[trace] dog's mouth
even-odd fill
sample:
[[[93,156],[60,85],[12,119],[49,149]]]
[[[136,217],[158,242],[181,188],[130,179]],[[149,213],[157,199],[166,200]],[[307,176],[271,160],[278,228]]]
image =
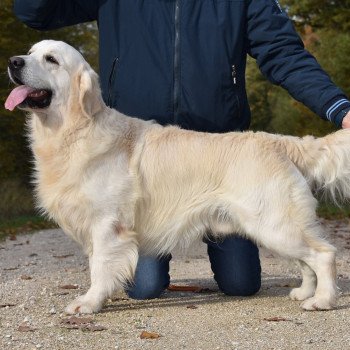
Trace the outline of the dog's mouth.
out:
[[[38,109],[42,109],[46,108],[50,105],[52,97],[52,91],[48,89],[38,89],[30,87],[26,85],[20,85],[12,90],[5,103],[5,108],[11,111],[13,111],[16,107],[23,108]]]

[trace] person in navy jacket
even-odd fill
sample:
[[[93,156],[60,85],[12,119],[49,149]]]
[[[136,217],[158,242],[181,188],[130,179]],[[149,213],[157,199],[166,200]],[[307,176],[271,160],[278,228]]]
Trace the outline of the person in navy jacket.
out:
[[[97,21],[99,30],[99,62],[101,90],[106,104],[125,114],[148,120],[154,119],[162,125],[175,124],[186,129],[210,132],[223,132],[248,129],[251,117],[245,86],[245,74],[247,54],[255,58],[261,71],[271,82],[284,88],[297,100],[303,103],[322,118],[330,121],[343,128],[350,127],[350,102],[345,94],[336,86],[310,53],[306,51],[291,21],[276,0],[93,0],[14,0],[14,11],[18,18],[29,26],[39,30],[48,30],[90,21]],[[261,272],[258,248],[249,240],[234,236],[219,242],[208,240],[208,253],[215,279],[223,292],[229,295],[252,295],[261,288]],[[158,297],[169,284],[169,263],[171,256],[161,258],[140,256],[134,282],[127,290],[129,296],[139,299]]]

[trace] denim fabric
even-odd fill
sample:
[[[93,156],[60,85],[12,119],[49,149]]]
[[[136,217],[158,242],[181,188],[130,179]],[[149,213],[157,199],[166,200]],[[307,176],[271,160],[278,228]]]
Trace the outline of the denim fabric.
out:
[[[228,295],[235,296],[247,296],[252,295],[258,292],[261,286],[261,271],[258,247],[249,240],[239,237],[230,237],[220,242],[206,241],[208,253],[214,277],[221,291]]]
[[[133,283],[129,285],[126,291],[129,297],[136,299],[151,299],[159,297],[162,293],[168,286],[170,281],[169,270],[169,263],[171,259],[171,255],[163,257],[158,257],[140,256],[138,262],[135,274]]]
[[[261,271],[258,248],[250,241],[239,237],[230,237],[220,242],[206,240],[208,247],[208,253],[214,277],[221,291],[228,295],[235,296],[248,296],[256,293],[260,289],[261,283]],[[128,287],[126,291],[129,297],[136,299],[150,299],[159,297],[168,286],[170,281],[169,270],[169,264],[171,256],[158,258],[152,257],[140,256],[135,275],[133,284]]]

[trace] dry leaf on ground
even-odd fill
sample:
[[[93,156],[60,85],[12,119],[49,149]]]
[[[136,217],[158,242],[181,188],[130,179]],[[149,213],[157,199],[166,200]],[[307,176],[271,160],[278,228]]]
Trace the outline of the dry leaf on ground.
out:
[[[73,315],[73,316],[66,318],[62,319],[61,322],[63,324],[68,324],[72,325],[76,324],[77,325],[90,323],[94,320],[90,317],[78,317]]]
[[[30,326],[27,322],[24,322],[20,324],[17,330],[20,332],[33,332],[35,329]]]
[[[193,292],[197,292],[202,289],[201,287],[197,286],[190,286],[174,285],[170,284],[167,289],[170,291],[176,291]]]
[[[33,278],[31,276],[27,275],[22,275],[19,277],[23,280],[30,280]]]
[[[140,336],[141,339],[155,339],[160,338],[160,335],[157,333],[145,331],[142,331],[142,332]]]
[[[79,329],[83,331],[91,331],[91,332],[107,330],[107,328],[101,325],[97,324],[96,325],[91,317],[84,317],[70,316],[72,317],[65,318],[61,320],[61,324],[62,324],[64,328],[71,329]]]

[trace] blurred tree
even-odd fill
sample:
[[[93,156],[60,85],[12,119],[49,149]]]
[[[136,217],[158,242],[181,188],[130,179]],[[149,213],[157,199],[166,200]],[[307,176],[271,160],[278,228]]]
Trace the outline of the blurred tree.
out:
[[[252,116],[251,124],[250,128],[257,131],[258,130],[273,131],[271,124],[273,116],[272,105],[272,97],[273,85],[262,75],[253,59],[249,57],[247,62],[246,79],[248,97],[250,105]]]
[[[350,27],[350,0],[281,0],[281,2],[288,11],[289,15],[293,17],[298,25],[301,26],[307,24],[311,26],[315,29],[323,28],[332,29],[338,31],[349,31]]]

